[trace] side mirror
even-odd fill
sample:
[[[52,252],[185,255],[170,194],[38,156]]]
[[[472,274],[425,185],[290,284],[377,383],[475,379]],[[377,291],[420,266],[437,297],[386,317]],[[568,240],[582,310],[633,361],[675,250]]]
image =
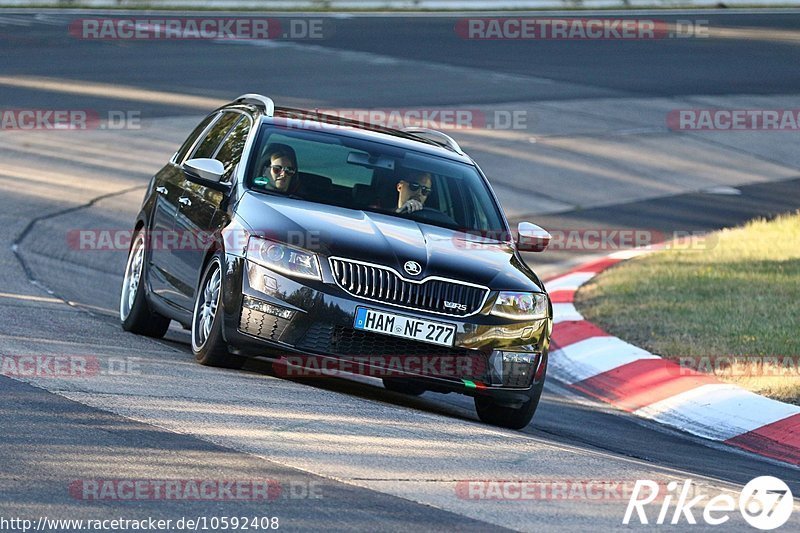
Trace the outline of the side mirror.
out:
[[[195,158],[187,161],[183,164],[184,170],[188,173],[205,181],[219,184],[224,172],[224,167],[223,163],[215,159],[207,158]]]
[[[540,252],[544,251],[550,243],[551,237],[550,233],[539,226],[528,222],[522,222],[518,224],[517,247],[519,251]]]

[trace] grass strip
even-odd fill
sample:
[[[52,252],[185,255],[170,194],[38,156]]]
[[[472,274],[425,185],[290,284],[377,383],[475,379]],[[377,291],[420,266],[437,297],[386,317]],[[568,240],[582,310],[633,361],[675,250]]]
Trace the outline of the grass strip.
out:
[[[754,220],[739,228],[728,229],[712,234],[701,245],[664,250],[625,262],[600,274],[578,291],[575,303],[582,315],[610,333],[660,356],[680,362],[683,366],[713,372],[723,381],[734,383],[759,394],[800,405],[800,231],[799,212],[770,220]]]

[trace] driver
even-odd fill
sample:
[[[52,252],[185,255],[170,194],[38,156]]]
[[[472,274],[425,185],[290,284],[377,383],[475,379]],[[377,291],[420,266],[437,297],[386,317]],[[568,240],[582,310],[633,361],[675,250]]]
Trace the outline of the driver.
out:
[[[267,148],[268,157],[263,167],[261,175],[254,181],[258,185],[263,185],[274,190],[282,192],[291,192],[297,189],[297,180],[295,179],[297,171],[297,159],[294,151],[289,145],[278,143],[272,143]]]
[[[398,192],[397,213],[410,213],[421,210],[431,191],[432,183],[432,179],[430,173],[418,171],[411,171],[402,179],[397,182],[396,187]]]

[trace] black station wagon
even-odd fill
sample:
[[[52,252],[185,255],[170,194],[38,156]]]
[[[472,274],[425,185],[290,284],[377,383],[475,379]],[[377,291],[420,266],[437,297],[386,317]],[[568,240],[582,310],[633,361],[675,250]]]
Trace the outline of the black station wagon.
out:
[[[455,392],[472,396],[481,421],[515,429],[527,426],[536,410],[544,383],[552,323],[552,305],[541,281],[521,258],[520,251],[544,251],[550,239],[548,232],[523,221],[513,234],[485,175],[449,135],[425,128],[391,129],[304,110],[276,107],[268,97],[248,93],[210,114],[200,123],[167,164],[152,178],[136,222],[120,299],[120,318],[124,330],[155,337],[164,336],[172,319],[191,331],[192,349],[200,364],[235,367],[249,356],[271,357],[275,367],[322,371],[336,368],[381,378],[386,389],[410,394]]]

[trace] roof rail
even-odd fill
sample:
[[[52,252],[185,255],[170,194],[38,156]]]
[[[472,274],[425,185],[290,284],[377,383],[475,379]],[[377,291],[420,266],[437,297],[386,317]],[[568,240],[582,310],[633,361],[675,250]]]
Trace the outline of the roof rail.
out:
[[[429,140],[446,147],[461,155],[465,155],[464,153],[456,141],[448,135],[440,131],[428,128],[418,127],[406,127],[401,131]]]
[[[272,99],[259,94],[249,93],[240,96],[233,102],[238,103],[244,103],[254,105],[263,109],[266,115],[270,117],[274,116],[274,111],[275,105]]]

